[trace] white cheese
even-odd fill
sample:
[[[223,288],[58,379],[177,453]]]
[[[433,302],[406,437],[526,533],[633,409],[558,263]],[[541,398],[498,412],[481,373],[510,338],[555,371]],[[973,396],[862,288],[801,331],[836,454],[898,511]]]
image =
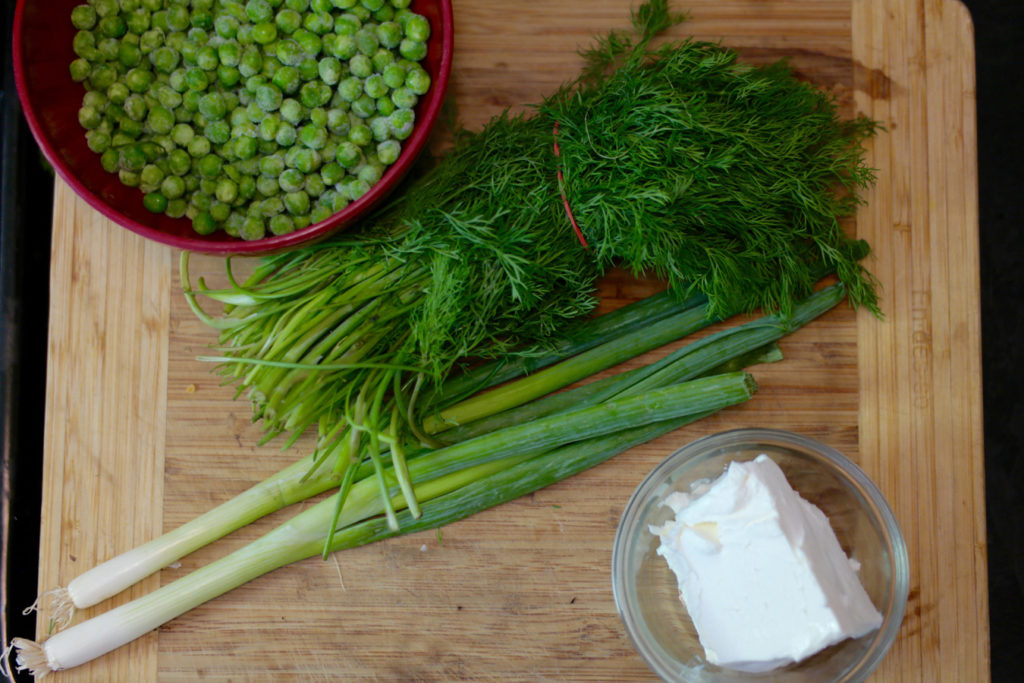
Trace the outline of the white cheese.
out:
[[[727,668],[753,672],[767,671],[804,659],[841,640],[860,637],[879,627],[882,620],[856,575],[857,564],[845,555],[824,513],[793,490],[778,465],[764,454],[750,462],[732,462],[723,476],[689,493],[673,493],[664,502],[675,511],[675,519],[650,530],[661,538],[658,551],[676,575],[681,598],[695,626],[708,662]]]

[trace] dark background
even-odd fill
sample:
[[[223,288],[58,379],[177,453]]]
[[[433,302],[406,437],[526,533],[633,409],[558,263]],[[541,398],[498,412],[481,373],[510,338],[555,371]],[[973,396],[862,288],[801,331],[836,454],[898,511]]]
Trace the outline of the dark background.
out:
[[[1024,329],[1024,250],[1014,237],[1022,227],[1024,145],[1019,130],[1024,74],[1019,64],[1024,30],[1024,3],[1019,0],[965,0],[975,25],[978,105],[984,411],[992,665],[993,681],[1022,681],[1024,606],[1024,525],[1019,520],[1024,494],[1024,465],[1018,457],[1024,447],[1024,402],[1021,383]],[[35,593],[45,380],[46,336],[52,184],[20,114],[10,69],[10,28],[14,0],[4,0],[0,39],[4,89],[0,92],[2,147],[0,218],[0,448],[3,461],[0,576],[5,624],[1,648],[14,636],[34,633],[34,620],[21,614],[24,597]]]

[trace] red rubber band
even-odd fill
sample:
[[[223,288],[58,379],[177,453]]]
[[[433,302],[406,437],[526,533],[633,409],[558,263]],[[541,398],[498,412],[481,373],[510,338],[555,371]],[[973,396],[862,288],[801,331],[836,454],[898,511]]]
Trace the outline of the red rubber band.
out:
[[[553,131],[553,149],[555,157],[559,160],[557,171],[557,177],[560,195],[562,200],[565,211],[574,230],[578,239],[584,248],[589,250],[589,246],[573,214],[564,189],[564,180],[560,162],[560,150],[557,139],[559,124],[555,121]]]

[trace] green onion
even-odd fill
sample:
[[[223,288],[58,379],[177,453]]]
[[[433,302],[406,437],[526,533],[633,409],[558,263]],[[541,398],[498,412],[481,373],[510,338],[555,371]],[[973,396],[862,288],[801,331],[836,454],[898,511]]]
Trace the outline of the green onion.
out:
[[[347,483],[350,491],[370,491],[370,484],[362,482],[376,472],[373,462],[342,468],[327,465],[328,458],[312,454],[287,467],[234,498],[162,536],[88,570],[71,581],[66,588],[54,591],[53,618],[59,628],[68,624],[74,610],[95,605],[213,541],[265,515]],[[631,370],[550,395],[447,431],[444,436],[451,443],[461,442],[512,426],[529,424],[538,419],[595,403],[593,396],[626,395],[707,374],[735,371],[751,364],[779,360],[777,347],[765,346],[838,304],[845,294],[842,284],[824,288],[797,306],[790,320],[773,315],[726,329],[685,346],[651,366]],[[624,309],[586,322],[584,330],[619,328],[629,318],[629,327],[644,328],[644,318],[635,314],[640,310],[658,319],[665,311],[665,297],[656,295]],[[393,478],[403,483],[405,500],[418,501],[414,491],[410,497],[410,475],[401,471],[407,467],[418,476],[425,470],[417,461],[437,451],[416,448],[409,456],[410,465],[394,457],[395,431],[392,424],[390,438]],[[575,377],[576,357],[555,365]],[[565,341],[554,354],[558,357],[576,347]],[[356,505],[363,494],[358,492],[347,504]],[[340,462],[348,454],[334,453],[334,462]],[[530,362],[547,365],[546,359],[537,357]],[[333,529],[344,520],[340,517],[331,521]],[[401,526],[403,517],[399,515],[395,521]]]
[[[415,492],[418,499],[441,501],[422,517],[398,529],[376,516],[354,526],[345,518],[346,527],[330,538],[327,531],[335,514],[335,502],[329,498],[311,507],[249,545],[147,595],[60,632],[40,644],[20,638],[13,641],[20,667],[31,669],[34,676],[77,666],[127,643],[207,601],[279,567],[318,555],[327,541],[329,550],[358,546],[399,533],[442,525],[552,483],[694,418],[749,399],[756,387],[748,373],[736,372],[685,383],[561,415],[556,420],[509,428],[451,449],[443,449],[415,461],[426,476]],[[390,504],[398,508],[404,503],[399,493]]]

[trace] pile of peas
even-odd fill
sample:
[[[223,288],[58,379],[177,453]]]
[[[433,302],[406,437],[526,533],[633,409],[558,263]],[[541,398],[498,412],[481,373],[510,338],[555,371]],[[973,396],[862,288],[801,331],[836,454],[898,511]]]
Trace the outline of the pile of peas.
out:
[[[431,28],[427,19],[409,9],[410,0],[89,0],[71,10],[76,58],[70,65],[71,77],[87,88],[78,114],[90,149],[101,155],[101,165],[128,186],[140,188],[147,210],[176,218],[189,217],[196,232],[207,235],[217,230],[248,240],[287,233],[329,217],[366,193],[397,158],[414,125],[414,106],[430,87],[431,79],[422,65]]]

